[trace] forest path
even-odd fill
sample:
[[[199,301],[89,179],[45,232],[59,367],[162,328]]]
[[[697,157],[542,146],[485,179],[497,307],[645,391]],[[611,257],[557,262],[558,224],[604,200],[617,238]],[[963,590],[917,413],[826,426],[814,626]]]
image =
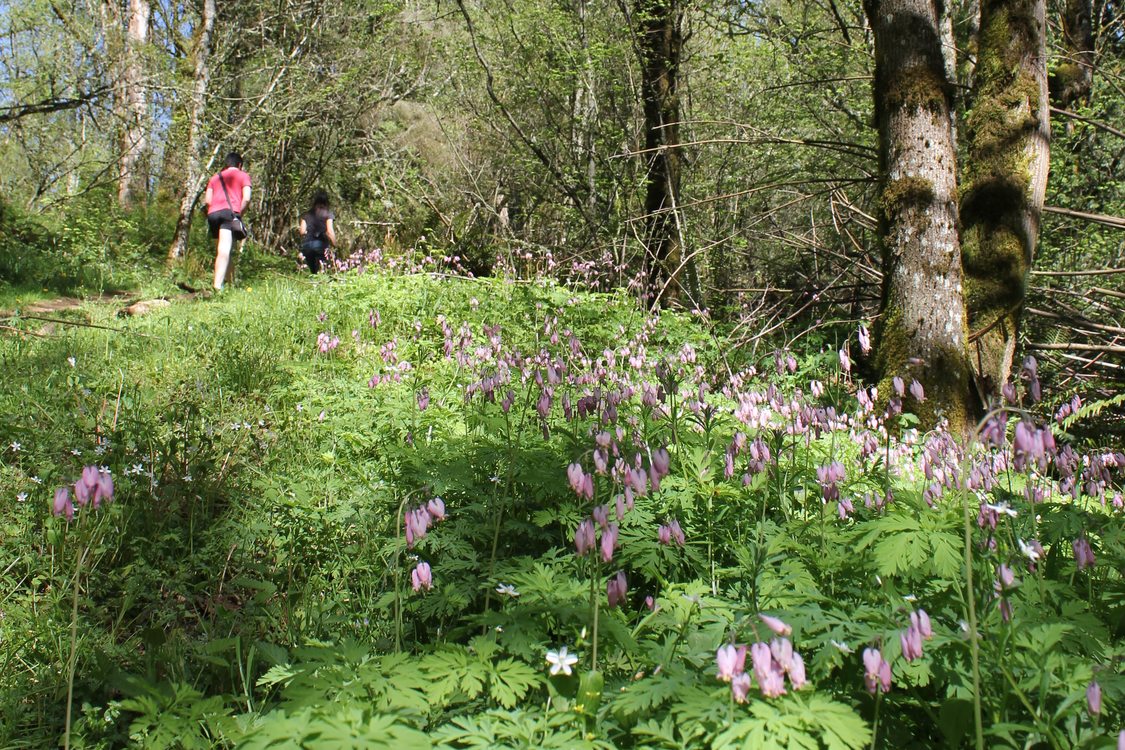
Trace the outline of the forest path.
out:
[[[208,294],[184,285],[180,285],[186,292],[182,294],[150,298],[138,297],[136,291],[127,291],[88,297],[63,296],[34,302],[18,309],[0,311],[0,333],[45,337],[54,333],[60,325],[67,326],[109,328],[91,323],[87,315],[87,320],[58,318],[52,315],[78,309],[87,304],[104,305],[127,304],[117,310],[116,316],[138,316],[168,306],[177,301],[193,300],[198,297],[208,297]],[[38,330],[29,330],[8,324],[15,320],[32,320],[44,323]]]

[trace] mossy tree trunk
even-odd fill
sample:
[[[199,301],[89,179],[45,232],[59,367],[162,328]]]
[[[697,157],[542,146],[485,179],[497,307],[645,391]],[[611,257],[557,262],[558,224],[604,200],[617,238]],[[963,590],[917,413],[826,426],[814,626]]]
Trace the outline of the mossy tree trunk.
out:
[[[216,0],[202,0],[198,27],[194,47],[194,65],[193,86],[189,118],[189,128],[184,181],[181,188],[179,213],[175,230],[168,254],[168,260],[173,262],[185,253],[192,212],[202,176],[202,143],[207,91],[210,79],[210,61],[211,41],[216,13]]]
[[[898,375],[909,381],[913,376],[923,384],[928,398],[919,410],[924,427],[934,427],[944,415],[955,433],[965,434],[971,423],[970,373],[967,356],[956,194],[956,161],[951,112],[952,85],[948,77],[941,41],[942,5],[936,0],[866,0],[866,11],[874,33],[875,55],[874,97],[879,139],[881,187],[880,236],[883,248],[884,283],[876,362],[883,379],[883,392],[889,392],[889,379]]]
[[[683,258],[679,205],[682,162],[680,139],[680,107],[678,80],[683,42],[683,10],[680,0],[637,0],[635,8],[638,27],[638,39],[642,68],[642,93],[647,171],[645,207],[646,219],[644,232],[646,289],[652,303],[666,306],[678,300],[685,291],[689,306],[701,307],[694,260]]]
[[[1094,12],[1094,0],[1067,0],[1062,16],[1062,43],[1064,51],[1060,57],[1049,79],[1050,96],[1059,108],[1069,109],[1074,103],[1087,100],[1091,92],[1095,59]]]
[[[970,336],[970,357],[985,396],[995,396],[1011,374],[1027,281],[1036,246],[1047,181],[1050,133],[1047,89],[1044,0],[982,0],[979,61],[966,130],[968,149],[963,171],[960,206],[962,255]]]
[[[144,70],[144,48],[147,44],[150,26],[151,8],[149,0],[128,0],[125,41],[120,94],[123,99],[119,110],[122,117],[118,187],[118,202],[123,207],[128,207],[147,196],[148,186],[148,177],[144,162],[148,148],[150,126],[149,119],[149,95]]]

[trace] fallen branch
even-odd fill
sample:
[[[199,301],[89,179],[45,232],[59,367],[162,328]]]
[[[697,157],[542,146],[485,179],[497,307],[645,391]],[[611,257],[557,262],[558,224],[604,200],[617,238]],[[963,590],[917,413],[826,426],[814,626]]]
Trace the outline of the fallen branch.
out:
[[[1072,271],[1032,271],[1032,275],[1048,277],[1096,276],[1112,275],[1125,273],[1125,268],[1108,268],[1106,269],[1095,269]]]
[[[1059,343],[1055,344],[1045,343],[1029,343],[1024,346],[1029,349],[1048,351],[1078,351],[1125,354],[1125,346],[1119,345],[1089,345],[1070,343]]]
[[[1090,291],[1107,296],[1123,299],[1125,299],[1125,293],[1119,291],[1111,290],[1099,287],[1092,287]]]
[[[1074,326],[1117,334],[1121,334],[1125,335],[1125,328],[1097,323],[1084,319],[1075,319],[1055,313],[1034,308],[1028,308],[1027,313],[1055,320],[1067,322]]]
[[[1107,215],[1090,213],[1052,206],[1044,206],[1042,210],[1045,213],[1049,213],[1081,219],[1120,229],[1125,229],[1125,218]]]
[[[22,315],[17,317],[22,320],[35,320],[58,324],[107,330],[120,333],[129,333],[138,336],[149,338],[155,338],[151,335],[125,329],[85,322],[68,320],[36,315]],[[8,320],[15,319],[14,316]]]
[[[1050,107],[1050,112],[1067,118],[1083,122],[1121,138],[1125,138],[1125,132],[1117,129],[1103,122],[1082,116],[1064,109],[1054,107]]]
[[[14,326],[4,325],[0,324],[0,330],[10,331],[24,336],[25,334],[35,336],[42,338],[47,338],[47,335],[37,332],[24,330]]]

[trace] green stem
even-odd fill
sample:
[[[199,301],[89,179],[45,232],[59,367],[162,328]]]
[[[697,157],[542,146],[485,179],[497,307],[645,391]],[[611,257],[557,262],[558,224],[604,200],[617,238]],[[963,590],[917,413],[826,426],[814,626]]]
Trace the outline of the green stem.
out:
[[[70,628],[70,650],[67,667],[67,701],[65,717],[64,742],[64,750],[69,750],[72,720],[73,694],[73,688],[76,669],[77,647],[77,629],[78,607],[80,588],[80,574],[87,548],[83,547],[80,551],[77,559],[74,578],[72,601],[72,614]]]
[[[596,560],[597,550],[592,553],[596,556],[593,563],[594,567],[594,574],[591,578],[591,597],[593,609],[592,638],[592,663],[591,670],[597,671],[598,642],[599,626],[600,600],[599,592],[597,586],[600,579],[600,566]]]
[[[975,592],[973,580],[973,565],[971,519],[967,493],[962,492],[964,524],[966,595],[969,629],[969,636],[973,681],[973,701],[976,750],[984,750],[984,744],[981,697],[980,663],[975,600]]]
[[[877,688],[875,698],[875,702],[871,750],[875,750],[877,742],[877,737],[879,728],[880,712],[883,694],[881,688]]]

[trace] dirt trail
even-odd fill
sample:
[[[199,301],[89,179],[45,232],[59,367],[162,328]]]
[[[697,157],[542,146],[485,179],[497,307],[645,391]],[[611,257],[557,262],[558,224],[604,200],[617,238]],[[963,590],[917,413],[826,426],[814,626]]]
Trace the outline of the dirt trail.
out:
[[[31,303],[16,310],[0,311],[0,333],[17,334],[27,334],[43,337],[53,334],[59,325],[73,325],[106,328],[110,327],[95,325],[89,322],[63,320],[49,316],[53,313],[58,313],[76,309],[86,303],[105,304],[126,303],[117,312],[118,316],[139,316],[160,308],[166,307],[176,301],[191,300],[202,295],[199,291],[183,286],[187,290],[185,294],[147,299],[136,297],[134,293],[124,292],[101,295],[96,297],[80,298],[65,296]],[[45,325],[34,331],[7,325],[6,322],[17,318],[42,321]]]

